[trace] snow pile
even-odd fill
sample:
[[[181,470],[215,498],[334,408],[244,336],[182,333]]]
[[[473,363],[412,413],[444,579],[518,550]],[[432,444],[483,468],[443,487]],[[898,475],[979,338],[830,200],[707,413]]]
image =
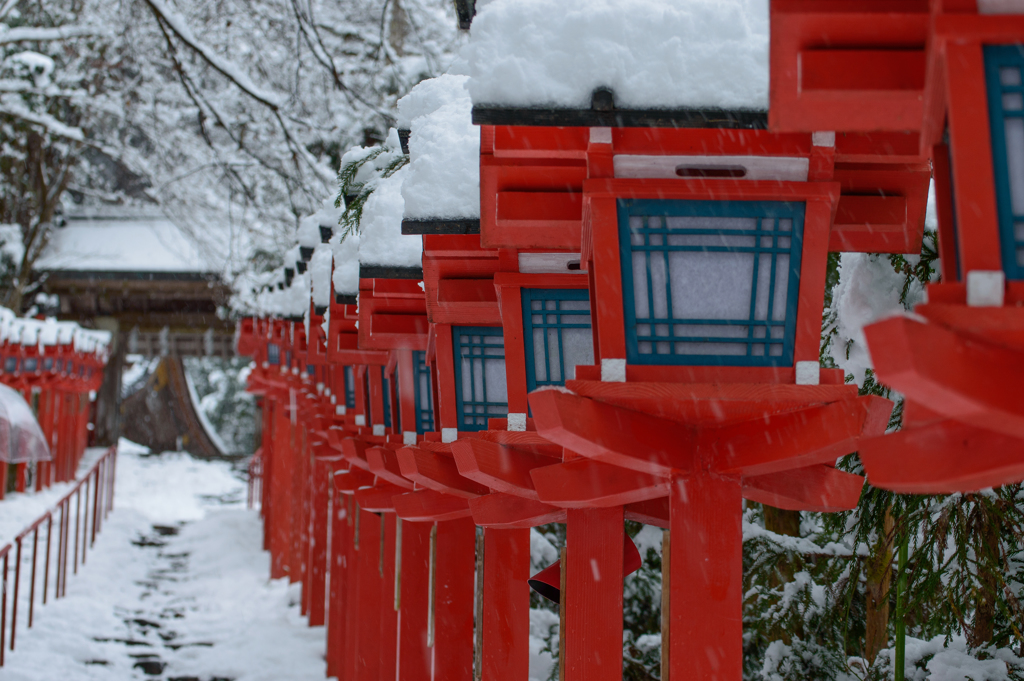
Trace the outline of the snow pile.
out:
[[[308,248],[312,248],[322,243],[320,226],[328,227],[337,232],[342,209],[335,206],[332,197],[324,200],[320,210],[300,220],[297,236],[299,245]]]
[[[309,264],[309,271],[311,283],[311,293],[314,307],[323,308],[329,306],[332,292],[331,279],[331,272],[333,256],[332,248],[328,245],[320,244],[315,249]]]
[[[307,274],[295,274],[290,285],[280,289],[274,288],[260,293],[256,298],[255,306],[260,316],[267,316],[283,318],[303,316],[308,309],[310,301],[310,286]]]
[[[334,237],[331,242],[334,257],[333,286],[335,293],[342,295],[357,295],[359,283],[359,257],[360,235],[354,232],[342,240],[339,236]]]
[[[95,354],[105,364],[113,335],[108,331],[84,328],[73,322],[61,322],[52,318],[42,320],[26,317],[19,317],[12,311],[6,308],[0,308],[0,343],[42,348],[46,346],[63,345],[72,345],[75,351],[84,354]]]
[[[846,374],[852,374],[858,386],[863,386],[867,369],[873,368],[864,333],[864,327],[877,321],[906,311],[900,300],[902,290],[905,283],[905,276],[896,272],[885,255],[857,253],[844,253],[841,257],[839,268],[839,282],[833,292],[834,300],[833,304],[837,312],[836,335],[831,347],[831,357]],[[922,301],[924,290],[920,283],[914,280],[908,300],[912,305]]]
[[[495,0],[482,7],[472,23],[470,42],[462,52],[471,78],[468,87],[475,106],[590,108],[592,91],[600,86],[613,88],[618,108],[714,108],[766,110],[768,106],[768,0],[559,0]]]
[[[115,504],[85,562],[68,581],[66,598],[53,601],[52,568],[49,604],[39,607],[41,580],[37,583],[35,621],[30,632],[19,615],[16,650],[6,656],[4,681],[38,681],[42,679],[86,679],[123,680],[146,678],[138,665],[141,660],[151,660],[163,666],[158,678],[216,678],[255,681],[278,679],[309,681],[324,678],[324,629],[308,627],[296,606],[298,587],[283,580],[268,580],[268,557],[261,549],[262,529],[258,513],[244,509],[245,484],[228,463],[196,460],[185,454],[150,455],[146,449],[122,440],[119,447]],[[27,607],[27,589],[20,593],[21,607]],[[22,567],[27,575],[29,555]]]
[[[420,267],[422,259],[422,237],[401,234],[401,224],[404,214],[405,204],[402,194],[402,184],[408,176],[409,167],[402,167],[389,177],[380,180],[375,191],[369,196],[364,207],[361,225],[362,235],[359,248],[359,260],[361,264],[402,267]]]
[[[409,142],[410,160],[408,177],[402,187],[402,195],[405,201],[405,217],[415,219],[440,218],[477,218],[480,214],[479,166],[480,136],[479,127],[473,125],[471,118],[472,104],[465,86],[468,78],[464,76],[445,75],[438,78],[423,81],[399,102],[400,119],[406,116],[410,118],[411,137]]]

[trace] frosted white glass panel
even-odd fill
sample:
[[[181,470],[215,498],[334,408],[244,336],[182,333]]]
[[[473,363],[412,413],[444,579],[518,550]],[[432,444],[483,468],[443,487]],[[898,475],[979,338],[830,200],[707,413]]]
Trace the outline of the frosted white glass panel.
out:
[[[647,253],[643,251],[635,251],[632,255],[632,260],[634,301],[637,318],[649,318],[650,314],[647,271]],[[655,257],[661,257],[660,254],[655,254]]]
[[[563,358],[565,369],[565,380],[574,380],[577,366],[586,366],[594,364],[592,329],[565,329],[562,333]]]
[[[672,312],[675,319],[731,319],[748,317],[752,285],[754,255],[746,253],[691,252],[674,251],[669,255],[672,286]]]
[[[1014,214],[1024,214],[1024,119],[1018,118],[1006,118],[1004,122],[1006,141],[1007,167],[1009,178],[1011,204]]]
[[[486,389],[485,394],[485,401],[493,403],[507,403],[507,384],[505,362],[504,358],[485,360]]]
[[[776,259],[775,268],[776,272],[774,278],[775,284],[772,317],[772,321],[784,321],[786,318],[786,311],[789,276],[788,278],[790,257],[788,254],[777,254]]]

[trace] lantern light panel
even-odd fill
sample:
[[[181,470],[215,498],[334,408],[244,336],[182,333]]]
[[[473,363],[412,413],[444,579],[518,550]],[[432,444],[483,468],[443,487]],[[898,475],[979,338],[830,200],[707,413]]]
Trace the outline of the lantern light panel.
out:
[[[508,412],[507,386],[503,332],[502,327],[484,327],[452,326],[456,392],[456,400],[459,429],[466,431],[478,431],[487,429],[489,418],[505,418]]]
[[[416,424],[418,433],[422,434],[434,431],[434,421],[433,402],[430,370],[426,363],[426,351],[413,351],[413,363],[415,391]]]
[[[575,368],[581,365],[592,365],[594,361],[592,328],[588,289],[533,289],[523,288],[522,295],[524,343],[528,391],[532,391],[543,386],[561,386],[568,380],[575,380]]]
[[[618,209],[628,362],[637,364],[680,365],[792,366],[803,228],[804,204],[795,202],[745,201],[618,200]]]

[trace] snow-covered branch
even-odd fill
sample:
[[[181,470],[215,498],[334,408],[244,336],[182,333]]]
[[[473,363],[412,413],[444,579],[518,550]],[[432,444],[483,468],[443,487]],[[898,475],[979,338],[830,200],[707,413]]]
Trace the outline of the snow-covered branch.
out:
[[[94,36],[107,34],[109,30],[91,25],[68,25],[55,27],[19,27],[11,29],[0,30],[0,44],[6,44],[30,41],[40,42],[65,40],[77,37]]]

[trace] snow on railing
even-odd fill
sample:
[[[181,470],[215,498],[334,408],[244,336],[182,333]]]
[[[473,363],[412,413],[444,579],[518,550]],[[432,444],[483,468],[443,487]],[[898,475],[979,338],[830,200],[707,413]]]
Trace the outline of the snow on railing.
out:
[[[114,488],[116,468],[116,446],[112,446],[53,508],[40,516],[14,538],[13,542],[0,546],[0,584],[0,667],[4,666],[6,651],[15,649],[22,569],[25,540],[31,536],[31,563],[28,600],[27,629],[32,629],[36,592],[40,529],[46,523],[46,539],[41,596],[41,606],[46,604],[49,591],[52,540],[56,516],[57,532],[53,600],[65,596],[68,576],[68,560],[70,554],[72,574],[77,574],[79,563],[86,564],[87,548],[93,546],[104,520],[113,508]],[[15,551],[14,564],[13,591],[10,609],[8,603],[11,550]],[[10,639],[7,644],[8,610],[10,610]],[[74,535],[71,534],[72,512],[74,513]],[[90,496],[92,507],[90,515]]]

